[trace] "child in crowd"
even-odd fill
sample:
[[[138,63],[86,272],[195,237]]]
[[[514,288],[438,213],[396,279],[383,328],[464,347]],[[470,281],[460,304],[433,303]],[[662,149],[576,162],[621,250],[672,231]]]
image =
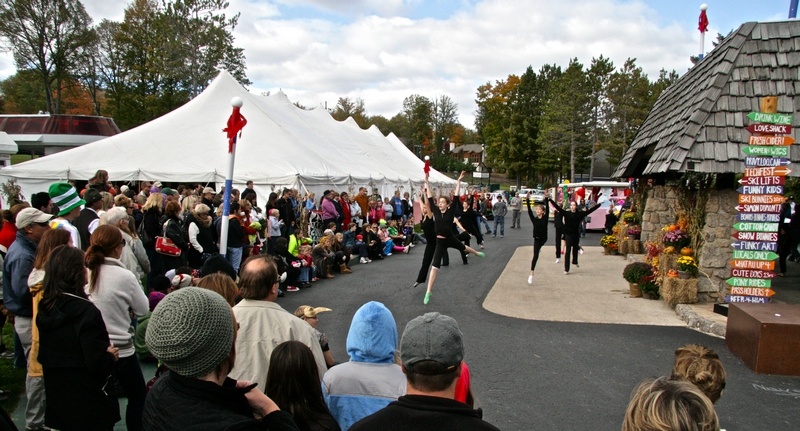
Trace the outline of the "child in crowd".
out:
[[[355,245],[355,238],[357,231],[357,227],[356,223],[352,222],[347,226],[347,229],[343,233],[343,237],[342,241],[345,247],[353,249]]]
[[[419,234],[414,231],[414,223],[413,219],[409,218],[405,222],[402,231],[406,238],[406,244],[413,247],[417,242],[421,242],[422,244],[426,244],[427,240],[423,236]]]
[[[407,245],[410,247],[411,245],[407,244],[407,239],[405,235],[401,234],[398,230],[398,225],[396,219],[391,219],[393,220],[389,220],[387,229],[389,236],[396,244]]]
[[[718,401],[726,384],[726,371],[717,353],[713,350],[699,344],[689,344],[678,348],[675,352],[675,360],[671,378],[688,381],[696,386],[714,403]]]
[[[410,247],[403,247],[395,245],[393,240],[389,234],[387,225],[383,222],[385,224],[381,224],[378,232],[378,236],[380,240],[383,245],[383,253],[387,256],[391,256],[393,251],[398,252],[408,253]]]
[[[281,237],[281,230],[283,223],[279,218],[279,210],[274,208],[269,211],[269,237],[268,252],[271,256],[275,254],[274,248],[274,244],[278,237]]]
[[[360,263],[364,264],[372,262],[372,261],[369,257],[368,249],[366,244],[364,241],[363,235],[359,234],[355,236],[355,240],[354,245],[352,248],[352,253],[360,255]]]
[[[309,282],[310,281],[315,282],[319,280],[316,276],[316,267],[313,263],[312,256],[311,257],[312,250],[312,246],[308,244],[304,244],[299,247],[298,258],[302,259],[306,263],[300,269],[300,275],[297,280]]]

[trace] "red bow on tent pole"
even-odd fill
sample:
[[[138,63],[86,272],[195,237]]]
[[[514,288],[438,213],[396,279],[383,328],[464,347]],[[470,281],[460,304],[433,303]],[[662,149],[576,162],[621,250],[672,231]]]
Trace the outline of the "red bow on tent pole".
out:
[[[706,11],[705,9],[702,9],[700,13],[699,20],[698,28],[701,33],[704,33],[708,31],[708,20],[707,16]]]
[[[426,175],[429,174],[430,170],[430,158],[429,156],[425,156],[424,161],[424,172]]]
[[[233,147],[236,143],[237,133],[241,138],[241,131],[247,123],[246,119],[240,112],[240,106],[234,106],[232,113],[227,122],[227,127],[222,130],[227,133],[229,144],[228,152],[233,153]]]

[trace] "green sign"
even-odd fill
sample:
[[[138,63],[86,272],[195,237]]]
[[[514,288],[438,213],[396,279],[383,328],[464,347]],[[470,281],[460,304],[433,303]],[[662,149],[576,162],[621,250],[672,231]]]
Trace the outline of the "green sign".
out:
[[[726,280],[726,283],[732,286],[737,287],[746,287],[767,288],[771,288],[771,280],[767,279],[755,279],[747,278],[731,277]]]
[[[792,116],[788,114],[772,114],[757,112],[750,112],[747,116],[751,121],[759,123],[781,124],[790,125],[792,124]]]
[[[742,250],[741,250],[733,250],[733,259],[755,260],[773,261],[779,257],[776,253],[769,251]]]
[[[768,223],[746,222],[738,222],[733,225],[734,229],[738,231],[755,232],[778,232],[778,223]]]
[[[754,156],[761,156],[784,157],[789,157],[789,146],[745,146],[741,151],[747,155]]]

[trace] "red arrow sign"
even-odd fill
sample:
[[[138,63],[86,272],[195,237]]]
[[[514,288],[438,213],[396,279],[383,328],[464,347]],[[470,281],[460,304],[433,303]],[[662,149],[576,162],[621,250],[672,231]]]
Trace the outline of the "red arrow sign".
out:
[[[786,198],[782,195],[774,194],[754,195],[748,194],[739,194],[738,201],[739,204],[763,204],[767,205],[772,204],[780,204],[784,202]]]
[[[748,143],[751,145],[766,146],[789,146],[795,143],[795,139],[790,136],[776,136],[767,135],[763,136],[750,136]]]
[[[731,270],[731,277],[755,278],[758,279],[770,279],[775,277],[777,275],[771,271],[760,270],[738,269],[735,268]]]
[[[783,176],[757,176],[755,177],[744,177],[737,182],[743,185],[784,185],[786,178]]]
[[[737,211],[747,213],[781,213],[781,204],[745,204],[743,205],[737,205],[735,208]]]
[[[761,167],[759,168],[746,168],[744,171],[744,176],[747,177],[780,176],[785,176],[792,172],[788,167]]]
[[[773,271],[775,267],[775,261],[769,261],[747,260],[732,260],[728,263],[730,263],[731,267],[735,269],[747,269],[764,270]]]
[[[752,124],[748,126],[747,125],[746,130],[752,134],[756,133],[763,134],[770,134],[775,135],[790,134],[792,130],[792,126],[788,125],[762,124]]]
[[[776,242],[778,239],[778,232],[757,232],[737,231],[733,231],[732,237],[738,240],[743,241],[753,241],[772,242]]]

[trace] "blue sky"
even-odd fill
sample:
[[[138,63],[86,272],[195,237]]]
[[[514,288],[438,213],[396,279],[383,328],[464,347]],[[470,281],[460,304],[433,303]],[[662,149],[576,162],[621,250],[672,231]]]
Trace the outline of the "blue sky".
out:
[[[683,74],[691,65],[688,57],[699,52],[699,33],[697,29],[700,1],[672,0],[590,0],[568,1],[536,0],[231,0],[227,13],[241,12],[240,23],[234,33],[238,45],[244,48],[252,91],[258,93],[282,91],[293,101],[311,107],[326,104],[332,108],[340,97],[362,98],[369,115],[393,116],[401,110],[403,99],[415,93],[433,99],[445,94],[458,104],[461,124],[473,128],[476,90],[480,85],[523,73],[529,64],[537,71],[544,63],[566,66],[572,57],[586,65],[601,54],[621,66],[627,58],[637,58],[637,64],[653,79],[662,68]],[[727,34],[745,22],[781,20],[788,18],[790,0],[708,0],[709,31],[705,41],[705,52],[710,51],[717,32]],[[84,0],[87,10],[97,23],[103,18],[121,21],[126,1]],[[8,54],[0,56],[0,79],[14,73],[13,62]]]

